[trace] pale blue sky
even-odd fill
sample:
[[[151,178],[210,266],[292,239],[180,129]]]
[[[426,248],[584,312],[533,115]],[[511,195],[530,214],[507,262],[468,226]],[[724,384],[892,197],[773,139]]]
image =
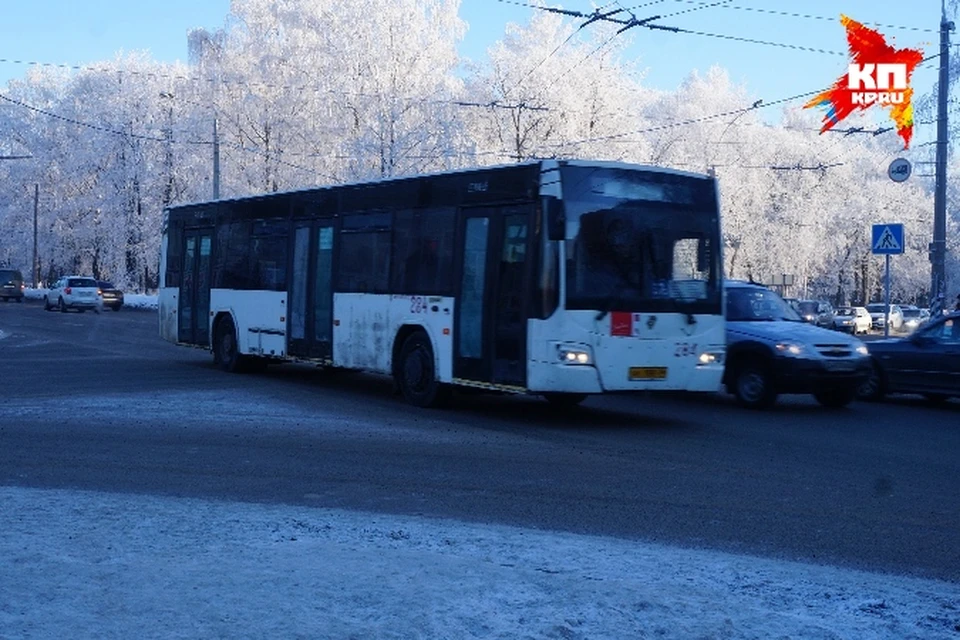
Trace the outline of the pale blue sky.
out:
[[[160,61],[186,60],[186,31],[192,27],[218,28],[230,7],[227,0],[0,0],[0,88],[26,72],[27,66],[9,60],[76,65],[84,65],[112,58],[119,51],[148,50]],[[886,24],[878,29],[901,47],[921,46],[927,55],[936,54],[941,0],[832,0],[733,0],[717,7],[703,0],[620,0],[620,6],[633,7],[637,18],[662,15],[658,23],[718,35],[759,40],[844,53],[847,48],[838,16],[842,11],[861,22]],[[647,69],[646,84],[659,89],[674,89],[692,69],[705,70],[715,63],[727,68],[735,81],[745,84],[753,96],[768,102],[825,87],[845,71],[847,58],[841,55],[730,40],[719,37],[634,29],[634,45],[627,51]],[[468,58],[481,59],[486,48],[503,35],[506,22],[525,23],[534,11],[522,0],[461,0],[461,14],[471,27],[460,50]],[[916,72],[913,83],[917,94],[928,93],[936,79],[936,63],[932,61]],[[565,0],[551,5],[587,13],[594,7],[590,0]]]

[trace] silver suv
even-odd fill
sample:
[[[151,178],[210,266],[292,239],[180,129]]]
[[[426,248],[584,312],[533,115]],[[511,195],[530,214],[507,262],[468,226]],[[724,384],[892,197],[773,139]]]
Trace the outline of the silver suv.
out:
[[[723,381],[728,391],[733,394],[741,405],[752,408],[764,408],[773,404],[780,393],[810,393],[825,407],[843,407],[853,401],[861,384],[866,380],[871,370],[871,362],[866,345],[857,338],[807,323],[776,293],[762,286],[738,281],[726,281],[725,285],[726,311],[727,359]]]

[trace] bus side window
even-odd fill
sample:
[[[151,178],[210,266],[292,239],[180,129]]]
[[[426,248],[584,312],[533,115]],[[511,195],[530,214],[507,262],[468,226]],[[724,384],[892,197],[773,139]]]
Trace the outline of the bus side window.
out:
[[[340,238],[340,262],[338,290],[343,292],[362,293],[387,293],[389,289],[389,279],[391,259],[391,214],[387,212],[350,214],[344,217]]]
[[[451,293],[453,278],[453,249],[455,229],[455,209],[438,209],[414,211],[399,211],[395,216],[393,270],[390,290],[397,294],[413,294],[442,295]]]
[[[217,233],[217,245],[215,253],[213,287],[242,290],[251,288],[250,259],[250,223],[245,221],[237,221],[222,224]]]

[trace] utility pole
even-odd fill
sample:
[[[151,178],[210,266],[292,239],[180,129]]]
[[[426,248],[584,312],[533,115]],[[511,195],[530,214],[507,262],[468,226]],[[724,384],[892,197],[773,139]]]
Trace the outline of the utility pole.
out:
[[[217,118],[215,115],[213,125],[213,200],[219,200],[220,196],[220,153]]]
[[[33,221],[33,237],[32,274],[33,288],[36,289],[39,287],[39,275],[38,252],[38,212],[39,190],[39,185],[35,184],[34,210]]]
[[[931,265],[931,286],[932,306],[939,308],[945,301],[945,284],[946,230],[946,204],[948,133],[949,56],[949,35],[954,27],[953,22],[947,20],[945,4],[942,0],[942,16],[940,28],[940,59],[937,125],[934,216],[933,240],[929,247],[929,253]]]

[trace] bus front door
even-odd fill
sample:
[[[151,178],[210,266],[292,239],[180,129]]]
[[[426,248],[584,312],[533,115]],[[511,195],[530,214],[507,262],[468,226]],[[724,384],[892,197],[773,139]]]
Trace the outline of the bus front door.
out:
[[[529,294],[528,230],[531,213],[531,207],[497,207],[463,210],[460,222],[457,253],[461,258],[456,314],[454,378],[514,386],[526,386],[526,343]]]
[[[332,358],[333,301],[332,280],[334,228],[331,219],[295,222],[289,295],[289,308],[288,319],[289,353],[294,356],[313,359],[328,360]]]
[[[205,346],[209,345],[209,322],[210,300],[212,231],[208,229],[192,229],[185,232],[181,283],[179,292],[178,321],[178,342]]]

